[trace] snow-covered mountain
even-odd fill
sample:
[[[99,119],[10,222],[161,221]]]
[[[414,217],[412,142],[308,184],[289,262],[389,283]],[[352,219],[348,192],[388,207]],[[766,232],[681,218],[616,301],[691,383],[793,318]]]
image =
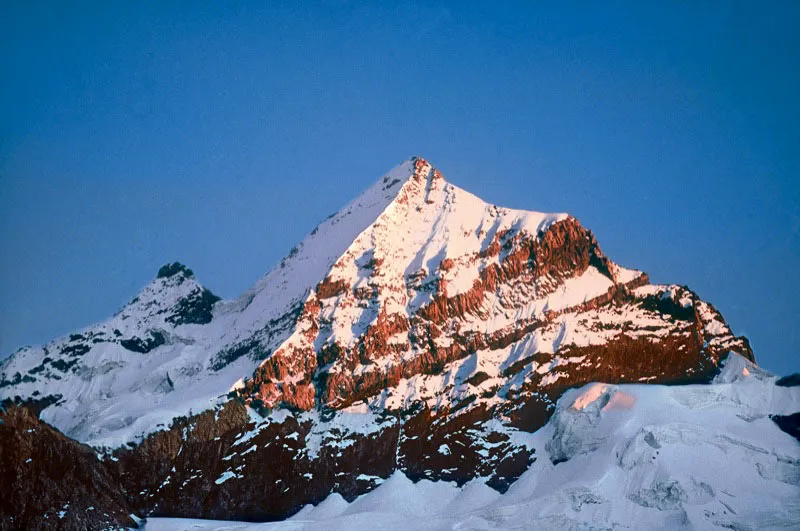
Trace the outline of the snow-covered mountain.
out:
[[[407,478],[453,481],[460,485],[475,479],[503,492],[539,459],[529,435],[546,424],[563,392],[593,381],[620,383],[708,383],[718,371],[720,363],[732,352],[754,361],[746,339],[734,336],[719,312],[684,286],[650,284],[645,273],[620,267],[604,255],[592,233],[571,216],[512,210],[486,203],[446,181],[427,161],[414,157],[393,170],[339,212],[325,220],[249,291],[233,301],[220,300],[197,282],[192,271],[177,263],[163,267],[153,282],[111,319],[37,348],[21,349],[0,366],[0,398],[38,404],[42,419],[75,440],[102,450],[98,462],[123,485],[127,507],[141,515],[260,519],[282,518],[335,492],[351,500],[400,470]]]

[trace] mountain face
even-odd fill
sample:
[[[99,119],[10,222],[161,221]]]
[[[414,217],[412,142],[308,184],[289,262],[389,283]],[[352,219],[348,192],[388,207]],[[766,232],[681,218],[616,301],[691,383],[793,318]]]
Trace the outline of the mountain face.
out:
[[[503,492],[537,460],[532,434],[552,417],[557,399],[567,390],[594,381],[617,383],[709,383],[731,351],[754,361],[747,339],[734,336],[717,310],[684,286],[650,284],[645,273],[621,267],[604,255],[593,234],[571,216],[512,210],[488,204],[451,184],[425,160],[414,157],[393,170],[338,213],[325,220],[252,288],[235,300],[221,300],[197,282],[191,270],[177,263],[162,267],[156,279],[110,320],[36,348],[21,349],[0,366],[0,399],[42,408],[41,419],[67,436],[99,450],[96,466],[119,480],[127,505],[135,514],[259,520],[283,518],[336,492],[351,500],[399,470],[412,480],[441,479],[461,484],[476,478]]]

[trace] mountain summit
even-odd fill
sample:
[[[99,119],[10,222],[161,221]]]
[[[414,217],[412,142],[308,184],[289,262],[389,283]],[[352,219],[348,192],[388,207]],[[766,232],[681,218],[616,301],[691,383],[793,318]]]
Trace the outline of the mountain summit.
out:
[[[719,313],[685,286],[650,284],[646,273],[621,267],[605,256],[593,234],[571,216],[514,210],[492,205],[451,184],[426,160],[416,157],[400,164],[348,205],[316,227],[276,267],[236,300],[221,300],[197,282],[191,270],[178,263],[162,266],[156,279],[112,319],[39,347],[18,351],[0,367],[0,397],[45,406],[40,417],[77,441],[107,450],[126,492],[136,492],[128,502],[136,511],[184,516],[259,519],[283,517],[336,491],[349,498],[371,489],[398,469],[414,480],[424,478],[463,482],[478,477],[502,492],[537,458],[528,435],[547,423],[564,391],[595,380],[616,383],[698,383],[710,381],[731,351],[754,361],[746,339],[734,336]]]

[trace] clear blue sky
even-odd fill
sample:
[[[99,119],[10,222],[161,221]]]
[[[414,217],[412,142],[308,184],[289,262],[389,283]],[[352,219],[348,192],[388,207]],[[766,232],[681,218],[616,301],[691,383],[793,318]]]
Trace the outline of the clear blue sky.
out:
[[[721,310],[737,333],[749,335],[761,365],[782,374],[800,369],[800,2],[629,2],[556,9],[553,3],[402,3],[396,7],[340,2],[223,2],[114,2],[31,2],[3,2],[0,8],[0,102],[0,352],[7,354],[22,345],[40,343],[110,316],[154,276],[161,264],[178,259],[193,268],[203,284],[229,298],[248,288],[312,228],[396,164],[415,153],[430,159],[452,182],[492,202],[517,208],[570,212],[595,232],[604,250],[618,263],[647,271],[653,281],[687,284]]]

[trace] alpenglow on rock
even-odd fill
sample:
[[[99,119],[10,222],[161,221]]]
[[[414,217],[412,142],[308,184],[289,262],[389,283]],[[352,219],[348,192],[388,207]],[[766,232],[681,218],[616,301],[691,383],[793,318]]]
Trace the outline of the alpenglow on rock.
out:
[[[111,319],[37,348],[19,350],[0,367],[0,398],[47,403],[40,418],[82,443],[106,450],[130,499],[126,501],[137,513],[209,518],[272,519],[284,517],[335,492],[351,500],[399,470],[411,479],[443,479],[461,484],[476,477],[503,492],[537,459],[528,434],[545,425],[564,391],[594,381],[617,383],[701,383],[710,381],[731,351],[754,361],[747,339],[734,336],[717,310],[684,286],[650,284],[646,273],[619,266],[604,255],[593,234],[571,216],[514,210],[491,205],[450,183],[427,161],[415,157],[398,166],[340,211],[322,222],[268,274],[236,300],[220,300],[197,282],[192,271],[179,263],[164,265],[155,280]]]

